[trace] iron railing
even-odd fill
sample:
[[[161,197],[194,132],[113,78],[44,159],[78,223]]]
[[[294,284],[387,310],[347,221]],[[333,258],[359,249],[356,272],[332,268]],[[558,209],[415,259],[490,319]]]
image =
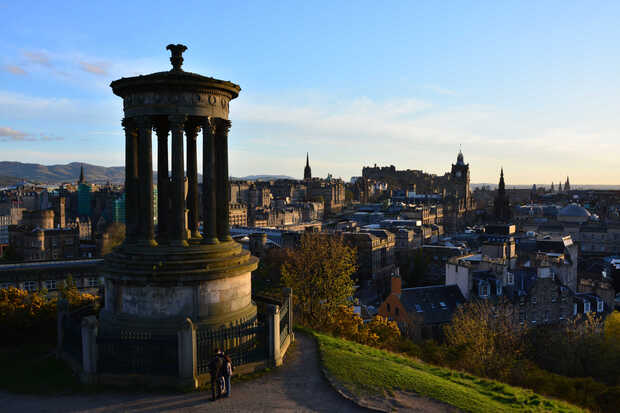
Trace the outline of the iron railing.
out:
[[[144,374],[160,376],[178,376],[178,342],[177,335],[157,335],[147,332],[123,330],[110,334],[97,336],[98,352],[98,371],[102,373],[121,374]]]
[[[280,308],[280,320],[279,324],[280,332],[280,346],[283,346],[286,340],[290,333],[289,310],[290,312],[289,304],[289,300],[284,300],[284,302]]]
[[[238,366],[254,362],[265,360],[268,358],[267,329],[264,323],[260,322],[255,317],[250,320],[230,327],[217,329],[201,328],[196,329],[197,363],[197,374],[204,374],[209,373],[208,365],[214,356],[215,352],[219,349],[231,357],[233,366]]]

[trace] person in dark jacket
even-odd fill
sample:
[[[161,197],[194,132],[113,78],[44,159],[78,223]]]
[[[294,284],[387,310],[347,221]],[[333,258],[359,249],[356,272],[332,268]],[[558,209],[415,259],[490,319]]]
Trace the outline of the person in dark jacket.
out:
[[[212,395],[212,401],[214,401],[221,396],[222,392],[219,380],[223,373],[224,361],[221,350],[218,349],[216,353],[213,358],[208,365],[211,379]]]

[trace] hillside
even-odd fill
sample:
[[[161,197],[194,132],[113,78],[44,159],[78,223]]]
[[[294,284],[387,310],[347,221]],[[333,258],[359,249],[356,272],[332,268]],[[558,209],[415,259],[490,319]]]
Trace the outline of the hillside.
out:
[[[512,412],[531,411],[580,412],[579,408],[563,402],[547,398],[525,389],[514,387],[492,380],[479,378],[469,374],[431,365],[392,353],[318,333],[313,333],[317,340],[321,359],[328,377],[345,394],[367,406],[387,410],[406,408],[408,402],[415,403],[430,399],[445,403],[465,411],[476,412]]]
[[[4,186],[8,186],[13,185],[19,182],[20,181],[18,178],[11,176],[0,175],[0,187]]]
[[[47,183],[52,184],[66,182],[74,182],[78,180],[80,172],[81,165],[84,165],[86,180],[93,183],[104,183],[109,180],[110,182],[119,183],[124,180],[124,167],[106,167],[89,164],[83,164],[75,162],[64,165],[47,165],[6,161],[0,162],[0,176],[16,177],[19,180],[23,180],[41,183]]]

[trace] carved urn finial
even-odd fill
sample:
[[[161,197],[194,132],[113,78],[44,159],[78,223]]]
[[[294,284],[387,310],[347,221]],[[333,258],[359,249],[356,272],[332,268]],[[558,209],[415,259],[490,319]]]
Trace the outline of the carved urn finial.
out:
[[[187,46],[180,44],[169,44],[166,49],[171,51],[171,56],[170,60],[173,67],[172,71],[182,71],[181,67],[183,63],[183,59],[182,55],[185,50],[187,50]]]

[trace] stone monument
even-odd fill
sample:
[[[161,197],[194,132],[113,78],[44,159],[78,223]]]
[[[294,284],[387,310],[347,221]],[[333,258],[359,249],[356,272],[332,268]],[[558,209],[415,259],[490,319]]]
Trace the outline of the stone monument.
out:
[[[105,278],[105,308],[100,312],[99,334],[129,336],[175,334],[188,317],[201,328],[217,328],[246,322],[256,317],[257,309],[251,298],[251,273],[257,266],[258,260],[231,239],[229,228],[229,173],[228,162],[229,102],[238,96],[241,87],[233,83],[186,72],[182,68],[185,45],[167,45],[171,53],[172,70],[116,80],[110,85],[114,93],[123,99],[125,146],[126,239],[122,245],[106,257],[103,271]],[[154,225],[152,150],[153,130],[157,141],[157,229]],[[203,144],[202,172],[203,176],[202,207],[200,211],[197,157],[197,141]],[[169,134],[172,170],[169,176]],[[204,223],[201,234],[199,223],[201,216]]]

